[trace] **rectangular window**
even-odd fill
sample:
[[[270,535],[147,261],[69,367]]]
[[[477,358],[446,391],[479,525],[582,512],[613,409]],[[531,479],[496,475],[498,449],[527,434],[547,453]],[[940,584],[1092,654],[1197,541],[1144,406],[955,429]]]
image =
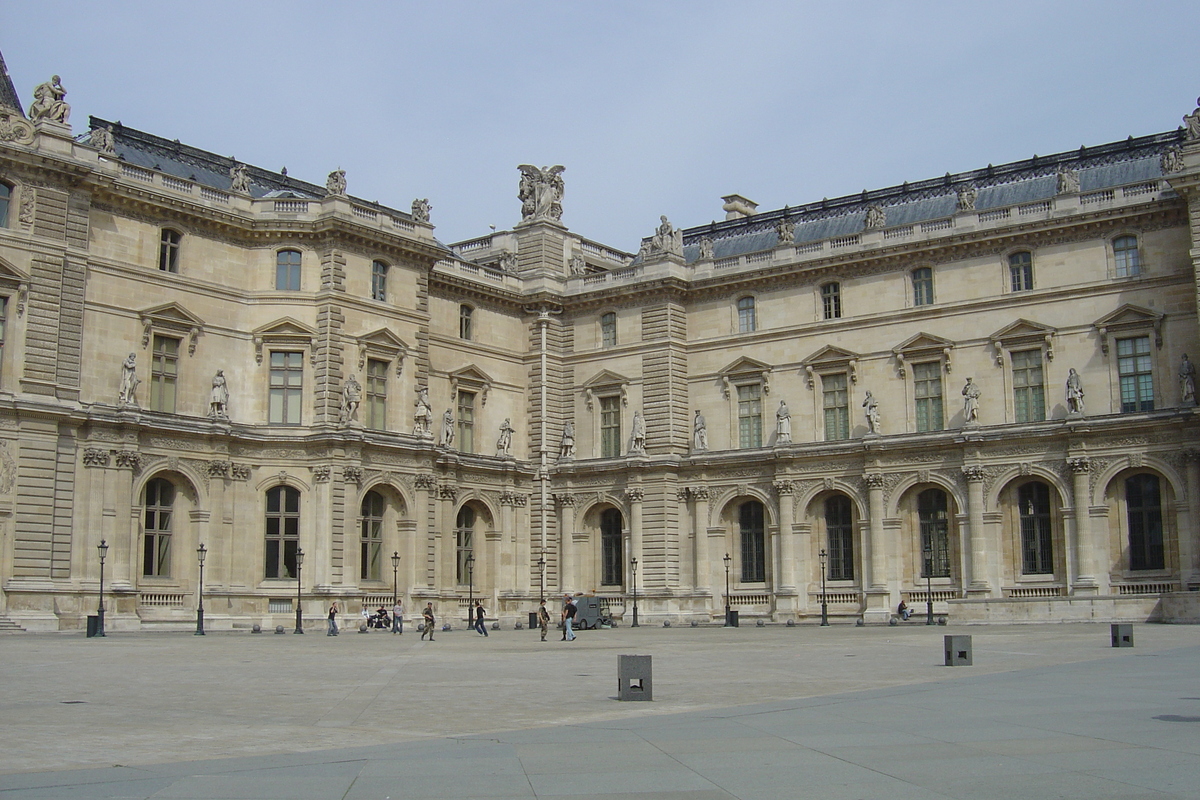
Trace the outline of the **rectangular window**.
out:
[[[621,439],[620,396],[606,396],[599,398],[600,410],[601,457],[608,458],[614,458],[621,456]]]
[[[159,269],[166,272],[177,273],[181,236],[178,232],[165,228],[161,230],[160,239]]]
[[[617,343],[617,321],[615,313],[610,312],[602,315],[601,320],[601,332],[602,346],[606,348],[615,347]]]
[[[277,254],[276,289],[282,291],[299,291],[301,284],[301,252],[293,250],[281,250]]]
[[[932,268],[920,268],[912,271],[911,275],[914,306],[922,306],[934,303]]]
[[[1160,570],[1165,568],[1163,527],[1159,478],[1149,474],[1138,474],[1125,481],[1130,563],[1130,570]]]
[[[269,422],[275,424],[298,425],[301,421],[301,407],[303,372],[303,352],[279,352],[273,351],[270,355]]]
[[[823,400],[826,441],[844,440],[849,438],[849,409],[846,373],[821,376],[823,393]]]
[[[921,577],[950,577],[948,500],[945,492],[937,489],[929,489],[918,494],[918,507],[922,552],[922,562]]]
[[[171,413],[175,412],[178,371],[178,362],[180,339],[156,335],[153,338],[153,350],[150,377],[150,410]]]
[[[472,340],[473,336],[473,309],[469,306],[464,304],[460,306],[460,339],[467,340]]]
[[[1117,340],[1118,366],[1121,397],[1121,409],[1122,413],[1154,410],[1154,400],[1150,340],[1148,336]]]
[[[387,396],[387,374],[389,366],[388,362],[376,359],[368,359],[366,370],[365,403],[365,426],[370,429],[379,430],[385,430],[387,426],[386,414]]]
[[[927,362],[913,366],[917,429],[920,432],[943,430],[944,425],[943,416],[943,400],[940,362]]]
[[[600,520],[602,551],[602,562],[603,568],[602,585],[609,586],[623,586],[623,537],[620,512],[615,509],[610,508],[602,512]]]
[[[761,388],[760,384],[737,386],[739,433],[739,447],[743,449],[762,447],[762,419]]]
[[[1031,422],[1045,420],[1045,408],[1042,354],[1040,350],[1029,350],[1012,353],[1012,370],[1015,414],[1017,422]]]
[[[1023,574],[1053,574],[1051,526],[1049,488],[1045,483],[1031,482],[1020,487],[1018,491],[1018,500],[1022,546],[1022,554]]]
[[[755,500],[741,504],[739,511],[739,528],[741,548],[741,581],[751,583],[765,582],[765,567],[766,563],[765,540],[764,506]]]
[[[1140,275],[1140,257],[1137,238],[1133,236],[1120,236],[1113,241],[1113,247],[1117,277],[1131,277]]]
[[[844,495],[837,495],[825,500],[825,517],[828,547],[828,580],[850,581],[854,579],[853,546],[853,529],[852,508],[850,499]]]
[[[737,300],[738,322],[738,327],[739,333],[755,332],[756,328],[756,314],[755,299],[752,297],[744,297]]]
[[[822,286],[821,290],[823,306],[824,319],[828,320],[841,318],[842,314],[840,295],[840,283],[829,283]]]
[[[457,399],[458,451],[465,453],[474,453],[474,411],[475,393],[459,390]]]
[[[277,486],[266,493],[265,577],[276,579],[294,579],[297,575],[297,551],[299,547],[300,493],[297,489],[286,486]]]
[[[4,346],[7,340],[6,336],[7,332],[7,315],[8,297],[0,296],[0,366],[3,362]]]
[[[379,581],[382,577],[382,549],[384,514],[384,503],[382,495],[373,491],[365,497],[361,507],[360,554],[360,575],[363,580]]]
[[[386,301],[386,285],[388,270],[388,265],[380,261],[373,261],[372,266],[371,299],[379,301]]]
[[[7,219],[8,211],[12,195],[12,189],[6,184],[0,183],[0,227],[7,227]]]
[[[1014,292],[1028,291],[1033,289],[1032,256],[1028,250],[1011,254],[1009,258],[1011,289]]]

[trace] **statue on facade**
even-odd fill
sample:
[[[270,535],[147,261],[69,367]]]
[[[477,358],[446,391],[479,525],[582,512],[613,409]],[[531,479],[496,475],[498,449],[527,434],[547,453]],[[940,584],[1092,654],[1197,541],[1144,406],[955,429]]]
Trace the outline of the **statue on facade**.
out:
[[[1177,146],[1173,146],[1163,152],[1160,158],[1160,168],[1164,175],[1181,171],[1184,167],[1181,149]]]
[[[361,400],[362,388],[355,376],[351,373],[344,382],[342,396],[341,419],[342,423],[352,423],[357,421],[357,413]]]
[[[136,354],[131,352],[123,362],[118,399],[118,406],[122,408],[129,406],[137,407],[136,391],[140,382],[136,374]]]
[[[564,193],[565,185],[561,176],[565,169],[562,165],[538,168],[531,165],[519,165],[518,168],[522,174],[519,184],[518,197],[522,204],[522,221],[545,220],[560,221],[562,214],[561,200]]]
[[[575,444],[574,423],[568,420],[564,424],[561,437],[559,459],[570,459],[575,457]]]
[[[1060,168],[1056,175],[1057,181],[1057,194],[1079,193],[1080,189],[1080,183],[1078,173],[1074,170],[1067,168]]]
[[[30,106],[29,119],[34,122],[44,119],[55,122],[68,123],[71,107],[64,99],[66,91],[62,86],[58,75],[53,75],[51,80],[38,85],[34,90],[34,103]]]
[[[570,275],[575,276],[581,276],[587,274],[587,265],[585,260],[579,255],[572,255],[569,268]]]
[[[1200,140],[1200,98],[1197,98],[1197,108],[1190,114],[1183,117],[1186,140],[1191,141]]]
[[[345,196],[347,191],[346,171],[340,168],[328,174],[326,183],[327,195],[332,196]]]
[[[1192,406],[1196,405],[1195,389],[1195,380],[1196,370],[1194,365],[1190,360],[1187,354],[1184,354],[1179,369],[1179,373],[1181,400],[1183,406]]]
[[[1066,402],[1069,415],[1084,415],[1084,392],[1080,376],[1074,368],[1070,368],[1068,377],[1066,383]]]
[[[665,215],[660,215],[660,224],[650,241],[650,254],[660,253],[682,257],[683,253],[683,245],[682,230],[674,228]]]
[[[866,419],[868,427],[869,434],[880,434],[880,418],[878,401],[873,396],[869,389],[865,394],[864,400],[862,406],[865,410]]]
[[[699,239],[699,260],[712,260],[714,257],[714,247],[712,239],[706,236]]]
[[[234,193],[246,194],[250,194],[250,183],[246,165],[242,164],[235,164],[230,168],[229,173],[231,182],[230,191]]]
[[[967,377],[965,385],[961,393],[964,398],[964,423],[978,423],[979,401],[982,393],[978,385],[974,383],[972,377]]]
[[[510,455],[511,446],[514,429],[511,424],[510,418],[506,418],[500,427],[500,434],[497,443],[497,456],[506,456]]]
[[[212,387],[210,393],[210,402],[209,417],[215,419],[228,419],[228,410],[229,394],[226,379],[222,370],[218,369],[212,380]]]
[[[785,401],[781,398],[776,414],[777,425],[776,444],[783,445],[791,443],[791,425],[790,412]]]
[[[432,416],[432,408],[429,400],[427,387],[418,387],[418,397],[415,404],[414,421],[414,435],[427,437],[431,436]]]
[[[115,137],[112,124],[102,128],[96,128],[91,131],[89,138],[89,143],[100,152],[107,154],[115,154]]]
[[[958,212],[970,212],[975,211],[975,206],[977,194],[977,189],[973,183],[969,183],[959,187],[957,191],[956,203]]]
[[[432,206],[427,198],[422,199],[414,199],[411,208],[411,215],[414,221],[420,223],[428,223],[430,219],[430,214]]]
[[[706,420],[698,408],[695,412],[693,428],[693,449],[696,451],[706,451],[708,446]]]
[[[454,426],[454,419],[451,408],[447,408],[442,417],[442,423],[440,439],[441,446],[449,448],[453,445],[455,435]]]
[[[646,436],[644,418],[640,410],[634,412],[632,428],[632,442],[630,450],[630,454],[645,454]]]
[[[883,228],[886,224],[886,212],[881,206],[873,205],[867,208],[864,224],[864,230],[875,230]]]
[[[777,224],[776,229],[779,245],[790,245],[794,243],[794,226],[788,219],[783,219]]]

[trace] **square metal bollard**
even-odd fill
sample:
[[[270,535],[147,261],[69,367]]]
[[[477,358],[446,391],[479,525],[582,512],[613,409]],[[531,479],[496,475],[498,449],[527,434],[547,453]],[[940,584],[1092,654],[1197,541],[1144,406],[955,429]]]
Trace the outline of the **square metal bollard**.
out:
[[[651,655],[618,655],[618,674],[619,686],[618,699],[624,701],[652,701],[652,674]]]
[[[1111,633],[1112,647],[1134,647],[1132,624],[1123,624],[1113,623],[1111,626]]]
[[[970,635],[944,635],[945,666],[972,666],[972,644]]]

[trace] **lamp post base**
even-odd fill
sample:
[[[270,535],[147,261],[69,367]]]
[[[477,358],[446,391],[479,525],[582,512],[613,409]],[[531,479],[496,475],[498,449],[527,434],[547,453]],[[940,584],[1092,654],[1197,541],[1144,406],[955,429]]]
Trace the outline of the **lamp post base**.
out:
[[[933,606],[932,599],[927,602],[927,616],[926,625],[931,626],[936,624],[934,617]]]
[[[197,627],[194,635],[205,635],[204,624],[204,612],[201,607],[197,612]]]
[[[296,634],[305,634],[302,626],[302,612],[297,608],[296,617],[296,624],[294,632]]]
[[[824,601],[821,606],[821,620],[820,627],[827,627],[829,626],[827,610],[827,605]]]

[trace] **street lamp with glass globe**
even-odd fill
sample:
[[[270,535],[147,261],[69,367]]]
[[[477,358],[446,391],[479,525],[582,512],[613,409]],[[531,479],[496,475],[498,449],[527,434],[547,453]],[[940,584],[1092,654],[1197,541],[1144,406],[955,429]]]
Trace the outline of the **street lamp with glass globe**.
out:
[[[297,586],[297,592],[295,634],[304,634],[302,622],[301,595],[301,571],[304,558],[304,553],[302,549],[298,547],[295,555]]]
[[[207,552],[205,545],[202,542],[197,549],[197,555],[199,567],[199,587],[197,614],[197,625],[195,635],[205,635],[204,624],[203,591],[203,572],[205,560]]]

